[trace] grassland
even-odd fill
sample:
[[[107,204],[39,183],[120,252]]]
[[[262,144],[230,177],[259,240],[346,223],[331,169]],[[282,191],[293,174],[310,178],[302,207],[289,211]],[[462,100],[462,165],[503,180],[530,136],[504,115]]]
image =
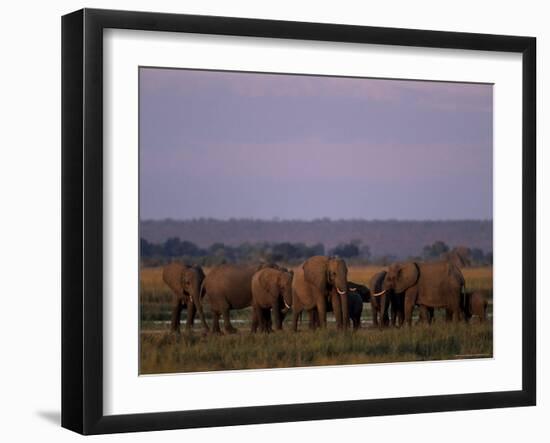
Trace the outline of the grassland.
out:
[[[492,322],[453,325],[445,323],[442,318],[443,312],[437,313],[435,323],[430,327],[418,325],[411,328],[378,330],[371,328],[371,314],[369,305],[364,305],[362,327],[359,331],[344,333],[337,331],[329,315],[329,326],[326,331],[309,332],[304,323],[298,335],[286,330],[267,335],[249,333],[250,309],[231,312],[232,322],[239,330],[238,334],[225,336],[204,336],[197,323],[194,333],[176,335],[168,331],[172,297],[171,293],[162,281],[162,270],[158,268],[142,268],[140,280],[140,312],[141,317],[140,370],[141,374],[260,368],[293,367],[344,364],[354,364],[451,359],[492,356]],[[483,290],[490,298],[489,313],[492,314],[492,267],[463,269],[467,290]],[[359,283],[368,283],[370,277],[383,268],[371,266],[352,266],[349,270],[349,280]],[[184,323],[186,314],[184,310],[181,317]]]

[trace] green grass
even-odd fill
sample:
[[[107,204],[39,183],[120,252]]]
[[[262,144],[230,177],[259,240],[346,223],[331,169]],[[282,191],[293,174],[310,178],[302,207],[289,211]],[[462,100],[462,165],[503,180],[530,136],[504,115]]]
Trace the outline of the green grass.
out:
[[[439,360],[492,356],[492,323],[452,324],[437,321],[432,326],[418,325],[409,328],[380,330],[363,328],[358,331],[341,332],[331,328],[325,330],[292,332],[287,330],[266,334],[251,334],[241,329],[238,334],[221,336],[213,335],[204,336],[197,327],[192,334],[175,334],[163,331],[141,333],[141,374],[263,368],[273,368],[412,361]]]

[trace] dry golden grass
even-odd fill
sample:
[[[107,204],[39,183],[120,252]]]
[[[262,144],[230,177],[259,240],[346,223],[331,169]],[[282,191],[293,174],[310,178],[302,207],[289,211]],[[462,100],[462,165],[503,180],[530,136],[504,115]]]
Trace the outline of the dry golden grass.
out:
[[[492,267],[487,266],[483,267],[478,267],[462,269],[466,282],[467,289],[492,289],[493,272]],[[140,274],[140,282],[142,291],[160,291],[164,292],[167,289],[162,280],[162,267],[156,267],[152,268],[142,268]],[[367,284],[373,275],[387,268],[382,266],[350,266],[348,270],[348,279],[357,283]],[[209,269],[205,267],[205,273],[208,274]]]
[[[140,292],[141,314],[142,320],[147,321],[155,320],[157,321],[169,319],[172,300],[172,294],[169,289],[162,280],[162,267],[155,267],[153,268],[142,268],[140,274]],[[493,273],[492,267],[478,267],[476,268],[466,268],[462,270],[466,281],[466,290],[483,290],[492,299]],[[388,268],[381,266],[350,266],[348,274],[349,280],[368,285],[370,279],[375,273]],[[248,312],[243,311],[231,313],[238,318],[248,318]],[[365,308],[363,316],[368,315]],[[207,267],[204,272],[208,274],[209,270]],[[148,329],[152,325],[147,325]]]

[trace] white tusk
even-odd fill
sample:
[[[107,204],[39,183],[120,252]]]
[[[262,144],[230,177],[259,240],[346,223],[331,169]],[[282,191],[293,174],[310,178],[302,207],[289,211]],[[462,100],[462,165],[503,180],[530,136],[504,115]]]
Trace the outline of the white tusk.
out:
[[[375,297],[381,296],[385,294],[386,290],[383,290],[383,291],[376,293],[372,293],[371,295]]]
[[[352,287],[348,288],[350,290],[348,291],[355,292],[357,291],[357,288],[350,288]]]
[[[337,291],[339,295],[344,295],[347,293],[344,291],[342,291],[338,288],[336,288]]]
[[[291,306],[288,305],[284,299],[283,299],[285,307],[288,309],[291,309]]]

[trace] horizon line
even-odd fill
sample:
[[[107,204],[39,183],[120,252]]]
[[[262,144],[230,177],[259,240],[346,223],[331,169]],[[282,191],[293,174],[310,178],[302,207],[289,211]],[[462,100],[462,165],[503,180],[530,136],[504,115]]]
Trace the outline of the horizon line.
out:
[[[276,217],[270,218],[236,217],[225,218],[207,217],[180,218],[164,217],[166,218],[152,219],[139,219],[140,223],[145,222],[186,222],[207,221],[226,222],[233,221],[276,222],[334,222],[359,221],[372,222],[473,222],[493,222],[493,218],[476,218],[454,219],[398,219],[392,218],[382,219],[372,218],[374,219],[364,218],[344,218],[336,219],[328,217],[324,217],[308,219],[285,219]]]

